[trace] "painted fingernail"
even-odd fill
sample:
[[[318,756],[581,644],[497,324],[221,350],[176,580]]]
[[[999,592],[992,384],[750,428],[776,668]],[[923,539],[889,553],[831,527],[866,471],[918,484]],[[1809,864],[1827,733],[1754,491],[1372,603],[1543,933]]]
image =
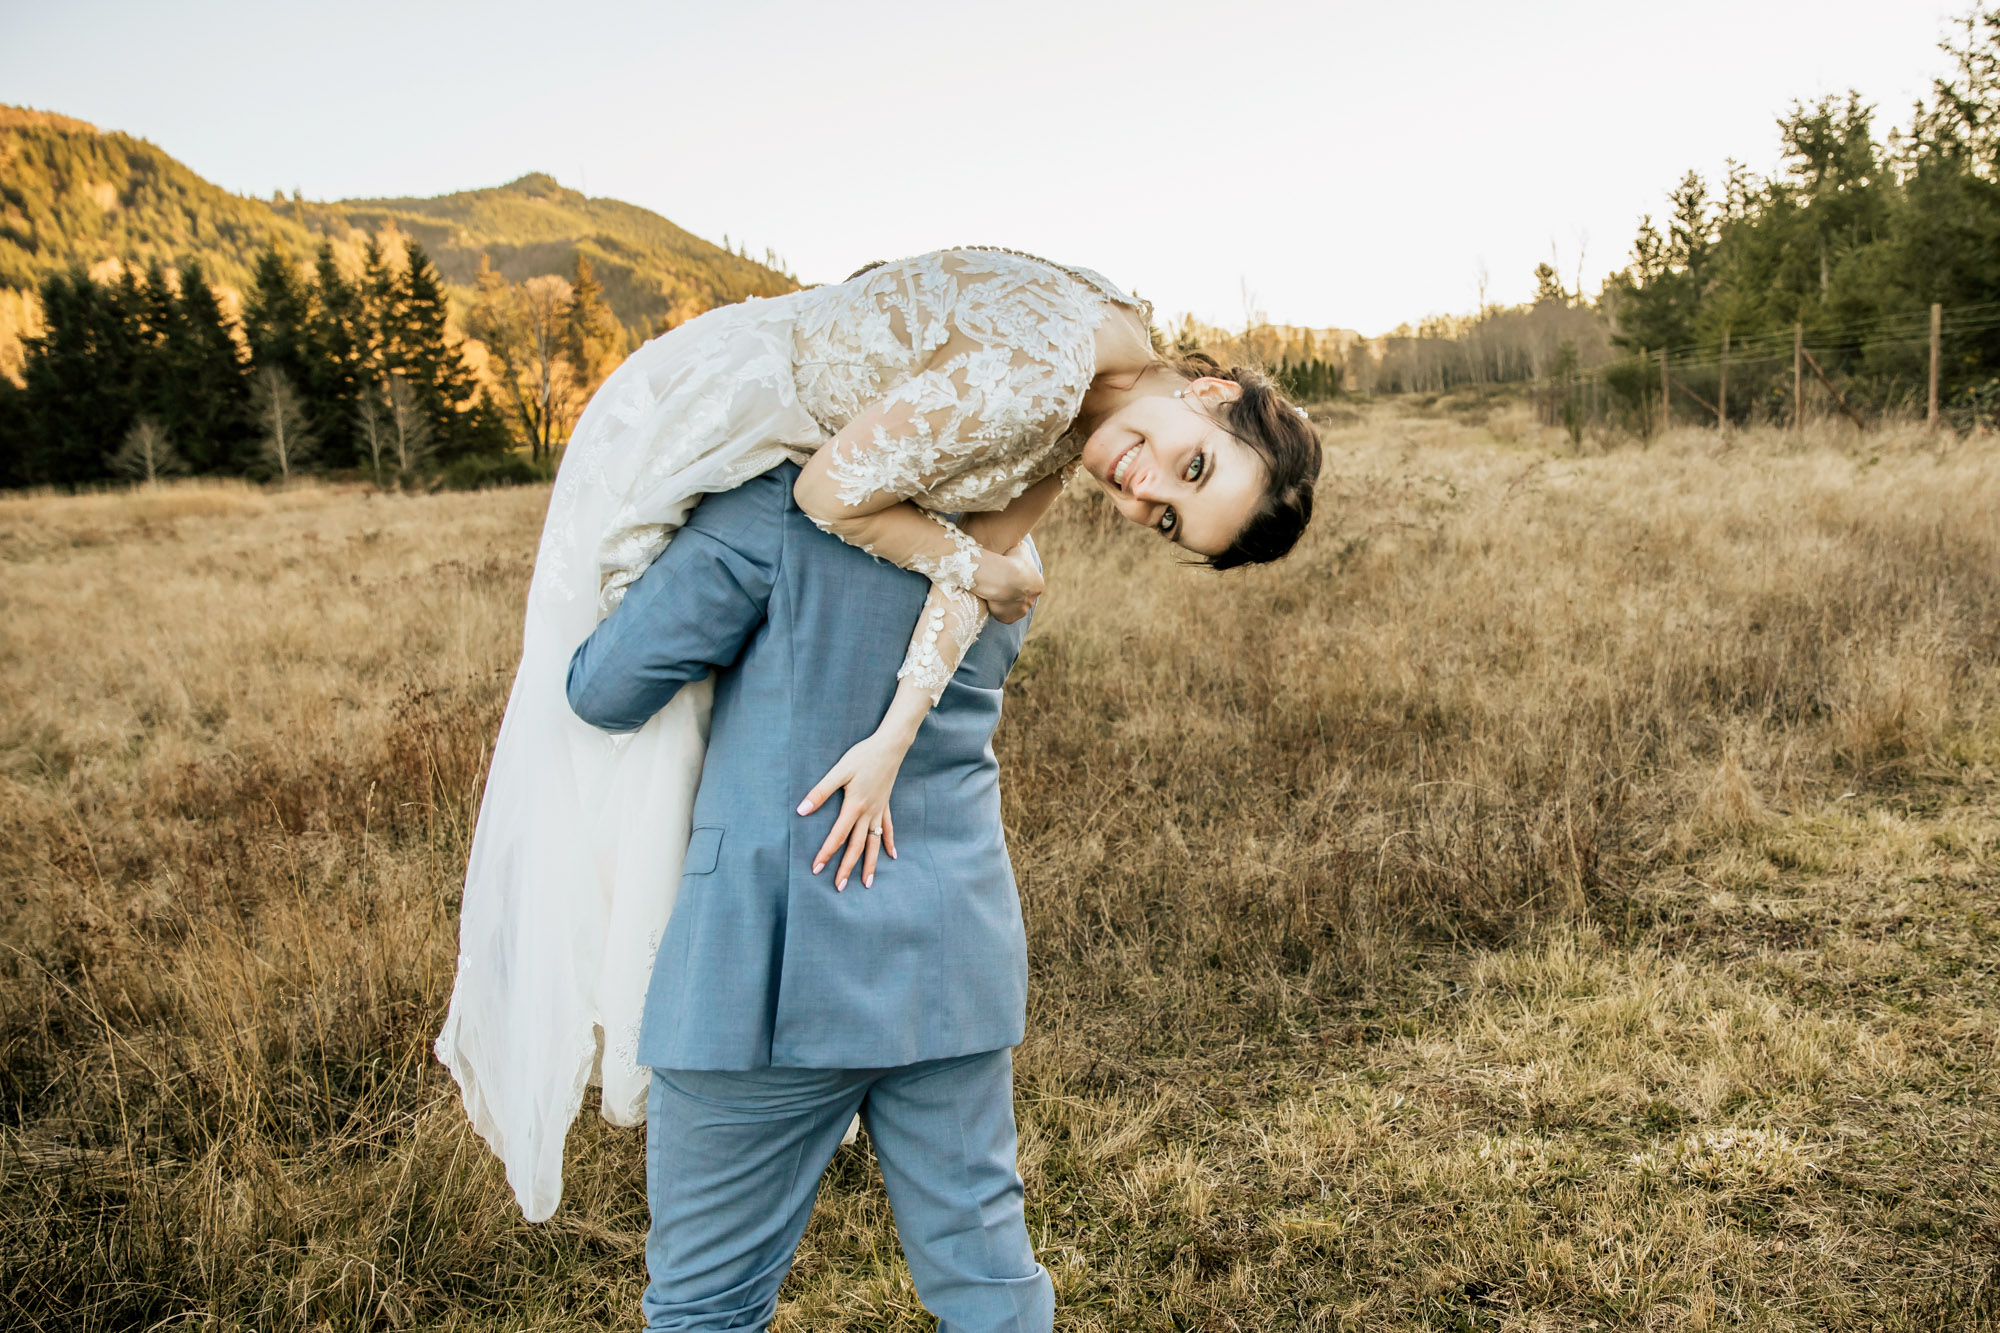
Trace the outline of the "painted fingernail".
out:
[[[811,807],[810,802],[802,802],[797,808],[797,813],[802,816],[810,813]]]
[[[812,873],[816,875],[822,871],[824,867],[825,862],[818,862],[814,864]]]
[[[847,881],[843,878],[843,879],[838,880],[836,886],[839,891],[844,891],[845,886]]]
[[[872,874],[864,877],[863,883],[865,888],[872,888]]]

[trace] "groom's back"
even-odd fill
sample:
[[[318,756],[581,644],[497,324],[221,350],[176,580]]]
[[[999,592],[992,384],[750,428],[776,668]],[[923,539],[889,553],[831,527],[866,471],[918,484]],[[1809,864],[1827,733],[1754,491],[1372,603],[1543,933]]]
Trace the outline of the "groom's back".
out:
[[[815,877],[810,864],[837,816],[838,797],[807,818],[795,806],[851,745],[875,730],[894,693],[897,672],[928,589],[926,579],[875,559],[816,528],[792,503],[793,467],[786,466],[702,502],[676,541],[711,541],[755,565],[770,585],[765,610],[734,665],[718,675],[710,736],[679,896],[658,957],[639,1048],[641,1063],[673,1068],[742,1069],[774,1065],[835,1068],[885,1067],[1012,1046],[1023,1037],[1026,978],[1024,931],[1002,830],[997,768],[990,741],[1000,715],[1002,686],[1027,626],[988,623],[908,752],[890,801],[900,858],[880,860],[872,889],[853,876],[845,892],[835,892],[832,867]],[[680,566],[678,577],[694,577],[698,564]]]

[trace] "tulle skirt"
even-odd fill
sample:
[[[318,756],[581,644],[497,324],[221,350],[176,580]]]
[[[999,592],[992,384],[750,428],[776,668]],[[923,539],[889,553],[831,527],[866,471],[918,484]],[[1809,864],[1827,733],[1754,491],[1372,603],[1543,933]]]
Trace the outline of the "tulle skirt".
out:
[[[453,1074],[474,1127],[504,1163],[508,1180],[528,1220],[545,1220],[561,1201],[563,1145],[589,1085],[601,1085],[603,1117],[619,1126],[642,1123],[650,1071],[636,1062],[643,1000],[679,879],[705,747],[712,683],[691,684],[636,734],[614,737],[583,724],[568,708],[564,684],[572,652],[665,546],[702,494],[730,489],[788,458],[804,458],[826,435],[798,402],[793,379],[792,297],[717,308],[643,345],[606,380],[577,423],[554,485],[529,594],[521,660],[495,746],[466,871],[455,985],[435,1053]]]

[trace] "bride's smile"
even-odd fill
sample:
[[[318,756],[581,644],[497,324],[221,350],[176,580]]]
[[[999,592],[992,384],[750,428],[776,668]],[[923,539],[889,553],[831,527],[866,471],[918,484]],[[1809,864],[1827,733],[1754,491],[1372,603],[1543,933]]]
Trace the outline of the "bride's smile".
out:
[[[1178,394],[1158,389],[1133,395],[1107,413],[1088,436],[1078,460],[1101,486],[1126,519],[1152,529],[1194,554],[1213,555],[1227,548],[1243,530],[1264,495],[1270,470],[1262,458],[1223,427],[1212,413],[1218,405],[1235,400],[1241,390],[1231,381],[1207,376],[1184,384]]]

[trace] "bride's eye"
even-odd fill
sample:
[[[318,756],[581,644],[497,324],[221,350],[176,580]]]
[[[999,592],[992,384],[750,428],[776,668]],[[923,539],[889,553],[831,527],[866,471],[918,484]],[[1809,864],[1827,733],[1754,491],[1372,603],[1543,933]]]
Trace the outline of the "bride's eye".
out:
[[[1186,480],[1191,483],[1199,480],[1205,469],[1205,454],[1199,452],[1191,459],[1186,476]]]
[[[1172,539],[1178,525],[1178,515],[1172,507],[1168,506],[1163,511],[1158,524],[1158,529],[1163,536]]]

